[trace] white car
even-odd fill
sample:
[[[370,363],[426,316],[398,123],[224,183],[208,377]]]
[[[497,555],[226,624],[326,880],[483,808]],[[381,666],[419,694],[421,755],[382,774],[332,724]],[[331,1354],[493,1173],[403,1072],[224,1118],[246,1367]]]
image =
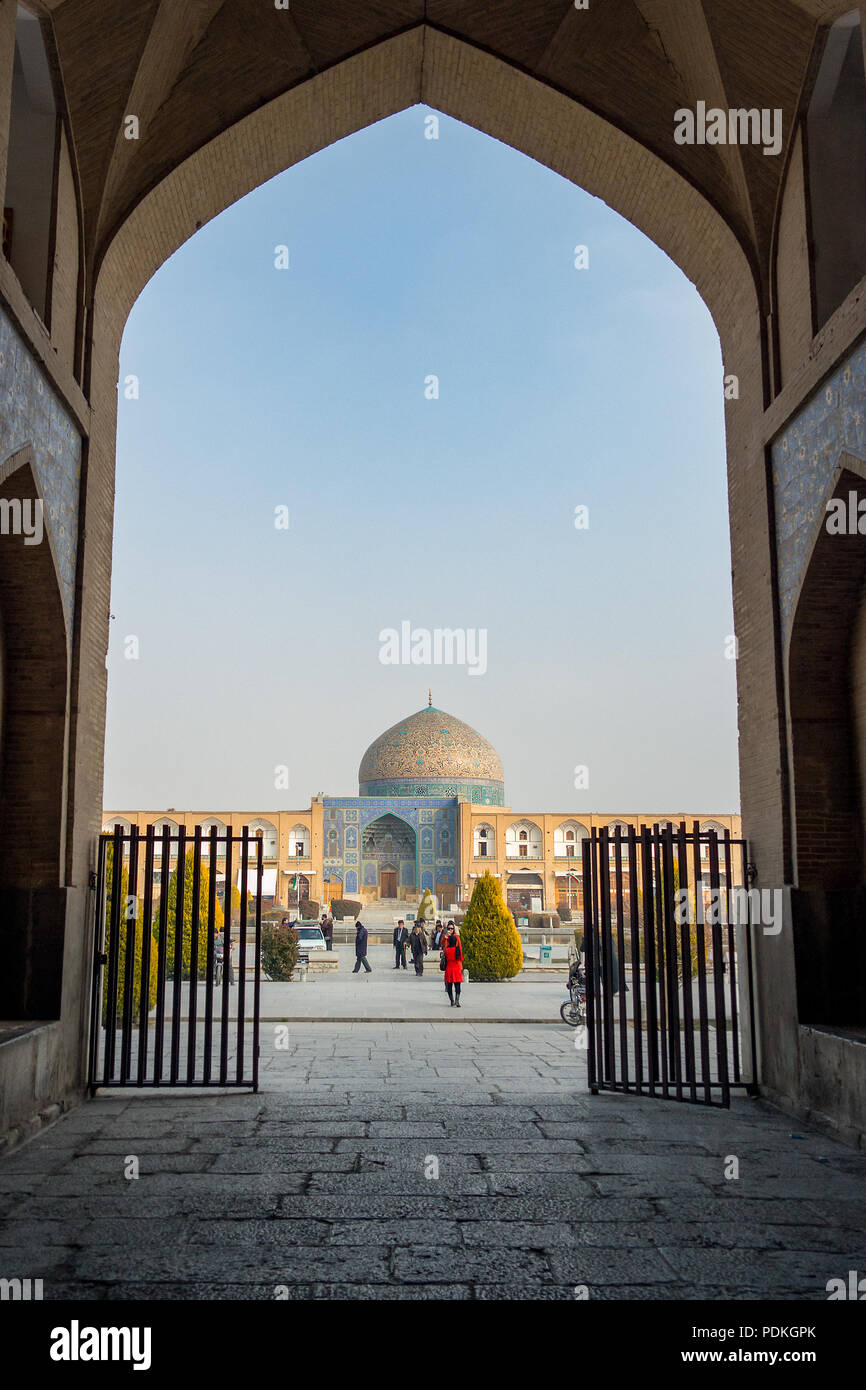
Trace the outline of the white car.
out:
[[[327,944],[320,927],[316,924],[295,924],[294,928],[299,936],[299,948],[300,952],[327,950]]]

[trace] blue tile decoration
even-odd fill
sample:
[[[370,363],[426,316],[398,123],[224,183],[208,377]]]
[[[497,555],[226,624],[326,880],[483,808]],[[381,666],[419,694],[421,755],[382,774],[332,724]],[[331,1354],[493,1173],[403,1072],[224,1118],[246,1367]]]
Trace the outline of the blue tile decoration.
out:
[[[429,878],[437,883],[456,883],[457,796],[447,798],[419,797],[360,796],[355,798],[323,798],[323,811],[326,831],[336,830],[347,842],[350,831],[342,829],[351,818],[352,830],[356,835],[382,816],[393,815],[406,822],[414,832],[416,849],[414,871],[403,856],[399,856],[398,879],[401,885],[422,884]],[[329,881],[343,879],[346,895],[357,891],[359,867],[361,881],[365,887],[376,887],[378,883],[378,863],[364,857],[363,838],[361,852],[344,850],[342,858],[329,852],[323,863]],[[330,840],[326,833],[329,851],[339,840]],[[432,850],[437,839],[441,853],[437,855]],[[349,890],[350,876],[356,887]],[[426,849],[421,850],[422,836]]]
[[[776,543],[780,610],[783,640],[787,640],[793,618],[793,609],[826,494],[841,454],[846,451],[866,463],[866,341],[860,343],[773,442],[771,456],[776,515]]]
[[[54,392],[47,377],[33,358],[23,339],[0,306],[0,463],[28,444],[32,446],[42,487],[45,512],[54,545],[68,627],[71,632],[74,608],[81,456],[81,437],[72,419]]]

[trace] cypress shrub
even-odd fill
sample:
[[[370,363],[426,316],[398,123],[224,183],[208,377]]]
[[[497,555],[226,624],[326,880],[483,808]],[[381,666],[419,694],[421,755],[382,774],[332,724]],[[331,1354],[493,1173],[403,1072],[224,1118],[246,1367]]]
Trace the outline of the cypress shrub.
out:
[[[119,1025],[123,1021],[128,937],[134,929],[134,955],[131,1008],[134,1020],[140,1017],[142,989],[142,948],[144,927],[142,904],[130,898],[128,870],[124,864],[121,876],[121,915],[119,927],[119,952],[116,997],[116,1020]],[[106,870],[106,910],[105,953],[110,952],[113,881],[113,866],[114,844],[107,847]],[[158,965],[156,943],[151,944],[147,998],[147,1010],[152,1009],[156,1001]],[[106,965],[103,978],[102,1008],[103,1023],[107,1022],[109,991],[109,971]],[[126,915],[130,907],[137,907],[137,915],[133,920]]]
[[[514,977],[523,968],[523,954],[521,941],[512,916],[503,899],[499,880],[486,871],[476,882],[470,903],[462,924],[461,941],[465,966],[472,980],[485,981],[502,980]]]
[[[191,850],[185,857],[182,903],[181,942],[182,979],[190,978],[192,935],[192,911],[194,856]],[[198,922],[197,977],[205,979],[208,926],[209,869],[202,863],[200,867],[200,884]],[[178,881],[178,869],[172,871],[167,889],[166,970],[168,978],[173,978],[175,963],[175,945]],[[224,929],[223,910],[217,900],[214,913],[214,933],[222,933]],[[156,908],[152,923],[153,941],[158,942],[159,928],[159,907]]]
[[[435,904],[433,896],[429,889],[424,889],[416,911],[416,920],[421,920],[427,922],[435,922],[437,914],[435,908]]]

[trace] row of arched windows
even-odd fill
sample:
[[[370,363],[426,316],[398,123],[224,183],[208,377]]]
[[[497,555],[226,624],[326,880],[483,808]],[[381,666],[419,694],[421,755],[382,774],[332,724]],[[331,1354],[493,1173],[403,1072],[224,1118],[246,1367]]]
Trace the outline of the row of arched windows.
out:
[[[263,843],[262,851],[264,859],[274,859],[278,857],[278,832],[272,822],[258,817],[247,824],[251,839],[261,835]],[[289,831],[288,842],[288,858],[308,858],[310,854],[310,827],[297,822]],[[212,817],[199,822],[203,839],[207,839],[212,829],[216,829],[218,836],[225,836],[227,825],[217,818]],[[178,837],[180,825],[169,817],[163,817],[153,823],[156,835],[160,835],[167,829],[171,837]],[[132,824],[121,816],[103,824],[103,833],[113,833],[116,825],[121,824],[126,832],[132,831]],[[171,856],[176,858],[178,846],[175,838],[171,845]],[[193,839],[194,827],[187,830],[188,839]],[[224,847],[219,846],[220,855]]]
[[[543,859],[543,838],[540,826],[529,820],[520,820],[509,826],[505,833],[505,858]],[[567,820],[554,829],[554,858],[579,858],[581,854],[581,841],[589,836],[588,828],[575,820]],[[496,854],[496,832],[493,824],[481,823],[475,825],[473,832],[473,853],[475,858],[493,858]],[[720,837],[724,835],[724,828],[719,822],[707,821],[700,824],[700,831],[704,833],[714,830]],[[629,828],[625,821],[615,820],[607,824],[608,833],[613,837],[618,826],[624,838]],[[708,857],[709,848],[707,844],[701,844],[701,855],[704,860]],[[662,829],[669,823],[660,822]]]

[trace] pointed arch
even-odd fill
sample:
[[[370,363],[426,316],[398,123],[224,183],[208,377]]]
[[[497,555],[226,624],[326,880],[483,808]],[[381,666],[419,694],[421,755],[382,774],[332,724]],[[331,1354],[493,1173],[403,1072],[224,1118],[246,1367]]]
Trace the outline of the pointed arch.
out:
[[[63,887],[65,827],[67,712],[69,681],[69,645],[62,589],[47,510],[42,506],[43,490],[33,449],[28,445],[8,457],[0,468],[0,960],[0,1016],[10,1019],[58,1018],[61,1003],[65,894]]]

